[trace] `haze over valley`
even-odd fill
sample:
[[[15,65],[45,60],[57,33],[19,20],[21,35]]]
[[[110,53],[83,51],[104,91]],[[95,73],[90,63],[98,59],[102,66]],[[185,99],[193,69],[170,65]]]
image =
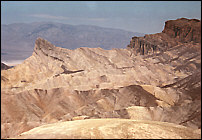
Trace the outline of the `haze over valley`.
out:
[[[59,23],[43,22],[33,23],[15,23],[7,25],[1,25],[2,34],[1,39],[2,52],[1,53],[3,61],[18,60],[24,60],[30,56],[31,56],[34,47],[34,43],[38,36],[48,40],[52,42],[56,45],[64,48],[71,49],[75,49],[81,47],[90,47],[88,48],[100,47],[104,49],[121,48],[125,48],[126,44],[129,42],[131,37],[135,35],[138,36],[142,36],[145,34],[139,33],[130,32],[116,29],[97,27],[99,26],[85,25],[71,25]]]

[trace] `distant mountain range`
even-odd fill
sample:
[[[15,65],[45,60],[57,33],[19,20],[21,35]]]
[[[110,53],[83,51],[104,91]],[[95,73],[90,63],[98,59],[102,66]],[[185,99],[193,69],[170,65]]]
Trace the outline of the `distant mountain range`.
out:
[[[1,25],[1,55],[3,60],[18,60],[25,59],[31,55],[33,51],[35,41],[38,37],[42,37],[47,40],[52,42],[54,45],[65,48],[69,49],[73,49],[81,47],[87,47],[91,48],[100,47],[104,49],[121,48],[125,48],[130,41],[130,38],[134,36],[143,36],[143,33],[131,32],[126,31],[119,29],[105,28],[96,26],[88,25],[73,25],[57,23],[49,22],[35,22],[31,23],[17,23],[6,25]]]

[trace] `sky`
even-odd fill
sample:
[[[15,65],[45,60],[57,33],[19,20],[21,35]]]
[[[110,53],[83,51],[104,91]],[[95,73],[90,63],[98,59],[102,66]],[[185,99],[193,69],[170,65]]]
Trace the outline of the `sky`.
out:
[[[161,32],[163,30],[165,21],[169,20],[173,20],[184,17],[185,18],[192,18],[201,19],[201,1],[1,1],[1,24],[21,23],[25,23],[47,21],[56,22],[74,25],[94,25],[104,27],[122,29],[128,31],[150,34]]]

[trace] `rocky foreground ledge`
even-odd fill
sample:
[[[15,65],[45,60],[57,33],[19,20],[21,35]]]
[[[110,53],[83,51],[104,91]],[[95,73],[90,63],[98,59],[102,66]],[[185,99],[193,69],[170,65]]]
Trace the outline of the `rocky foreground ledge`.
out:
[[[90,119],[88,120],[81,120],[66,122],[60,122],[41,126],[33,129],[29,131],[22,133],[14,139],[201,139],[201,132],[197,129],[193,129],[179,125],[163,122],[150,121],[142,120],[120,119]]]

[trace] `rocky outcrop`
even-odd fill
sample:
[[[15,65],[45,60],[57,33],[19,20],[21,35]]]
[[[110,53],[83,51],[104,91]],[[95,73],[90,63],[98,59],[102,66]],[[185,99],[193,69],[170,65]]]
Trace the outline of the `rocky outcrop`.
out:
[[[171,47],[172,46],[178,45],[178,42],[174,41],[176,40],[171,40],[171,39],[168,35],[159,33],[158,34],[152,35],[146,35],[143,37],[133,37],[130,42],[130,45],[128,45],[128,48],[132,48],[133,49],[133,53],[142,55],[149,54],[153,54],[158,52],[162,52]]]
[[[161,32],[165,33],[172,38],[176,38],[179,41],[183,43],[185,43],[193,41],[195,43],[201,43],[201,21],[197,19],[193,19],[179,18],[181,19],[174,20],[170,20],[165,22],[165,26],[163,31]]]
[[[8,66],[5,64],[1,62],[1,70],[6,70],[10,68],[12,67]]]
[[[166,50],[173,47],[174,46],[179,45],[183,43],[201,43],[201,21],[196,19],[190,19],[180,18],[182,19],[172,20],[166,21],[165,24],[164,30],[160,33],[148,35],[146,35],[143,37],[133,37],[130,42],[130,44],[126,47],[131,48],[132,48],[134,53],[137,54],[143,55],[146,54],[151,54],[165,51]]]

